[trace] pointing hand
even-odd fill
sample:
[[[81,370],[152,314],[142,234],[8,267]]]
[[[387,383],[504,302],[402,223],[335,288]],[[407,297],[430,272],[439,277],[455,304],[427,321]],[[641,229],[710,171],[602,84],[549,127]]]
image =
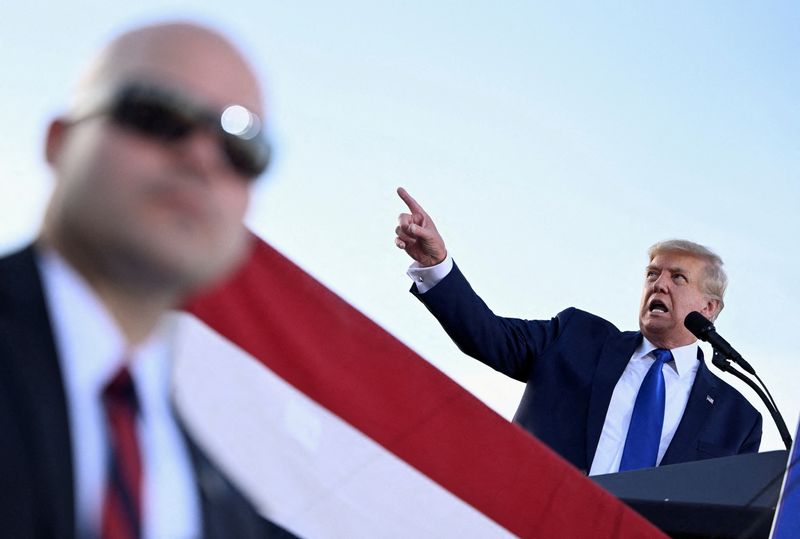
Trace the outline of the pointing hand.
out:
[[[417,202],[404,188],[400,187],[396,190],[400,197],[406,204],[410,212],[400,214],[395,232],[397,236],[394,241],[398,248],[405,250],[407,254],[421,265],[427,267],[441,263],[446,257],[447,253],[444,242],[433,221],[425,211]]]

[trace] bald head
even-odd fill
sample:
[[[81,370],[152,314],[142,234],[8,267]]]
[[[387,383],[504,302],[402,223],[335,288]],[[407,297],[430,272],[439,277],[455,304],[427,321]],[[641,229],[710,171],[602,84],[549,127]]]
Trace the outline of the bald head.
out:
[[[260,174],[265,145],[257,146],[258,135],[237,139],[224,125],[227,110],[250,111],[261,118],[245,117],[260,127],[264,118],[259,85],[251,67],[232,43],[215,31],[193,24],[172,23],[143,27],[118,36],[97,55],[80,79],[67,114],[51,123],[46,143],[46,154],[57,181],[42,228],[41,240],[58,250],[91,281],[104,282],[107,288],[168,291],[173,298],[217,280],[236,267],[246,254],[248,236],[243,221],[254,174]]]
[[[235,103],[243,105],[263,118],[263,109],[261,93],[257,79],[245,58],[229,40],[213,30],[190,23],[166,23],[135,29],[116,38],[100,52],[80,79],[70,105],[70,114],[79,116],[93,109],[123,82],[143,80],[167,85],[186,92],[212,105],[220,107]]]

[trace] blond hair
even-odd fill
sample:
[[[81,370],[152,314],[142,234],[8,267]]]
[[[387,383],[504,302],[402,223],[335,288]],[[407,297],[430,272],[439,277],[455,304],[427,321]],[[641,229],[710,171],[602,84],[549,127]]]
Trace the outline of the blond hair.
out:
[[[657,254],[668,253],[678,253],[693,256],[701,259],[706,262],[705,269],[700,289],[709,297],[719,301],[719,308],[714,316],[715,319],[724,307],[724,296],[728,283],[728,279],[723,267],[723,261],[719,256],[707,247],[687,240],[673,239],[656,243],[650,247],[648,253],[651,261]]]

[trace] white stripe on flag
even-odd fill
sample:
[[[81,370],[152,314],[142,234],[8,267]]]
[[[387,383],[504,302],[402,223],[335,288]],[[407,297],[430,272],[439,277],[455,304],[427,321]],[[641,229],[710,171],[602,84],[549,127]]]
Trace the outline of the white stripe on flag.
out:
[[[180,315],[176,346],[175,397],[179,412],[197,441],[240,488],[248,494],[262,513],[278,524],[303,537],[314,538],[337,537],[511,537],[508,531],[306,396],[242,350],[190,315]]]

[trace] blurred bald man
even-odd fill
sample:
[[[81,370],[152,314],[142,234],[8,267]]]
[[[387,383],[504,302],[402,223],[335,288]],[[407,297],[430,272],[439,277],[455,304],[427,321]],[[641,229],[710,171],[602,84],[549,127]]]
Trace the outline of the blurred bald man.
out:
[[[0,260],[0,529],[3,536],[19,538],[123,537],[127,538],[252,537],[291,536],[262,517],[189,438],[172,411],[169,390],[168,331],[163,328],[164,315],[193,293],[225,277],[242,262],[248,250],[248,234],[242,222],[253,182],[267,167],[270,151],[262,129],[263,110],[259,85],[248,63],[229,41],[212,30],[191,24],[175,23],[140,28],[118,37],[100,53],[81,79],[66,113],[49,124],[45,152],[56,182],[39,237],[33,245]]]

